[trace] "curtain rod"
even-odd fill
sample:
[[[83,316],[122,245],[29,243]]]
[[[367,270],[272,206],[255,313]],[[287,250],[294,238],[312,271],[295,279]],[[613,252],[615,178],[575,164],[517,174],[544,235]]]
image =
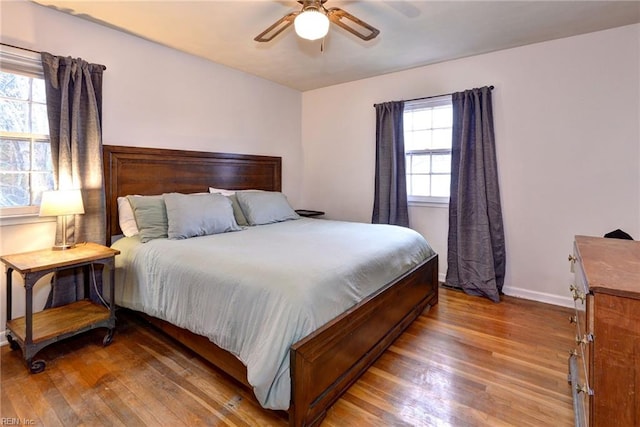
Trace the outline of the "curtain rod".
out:
[[[435,98],[452,95],[452,93],[449,93],[445,94],[431,96],[421,97],[405,100],[402,101],[404,102],[409,102],[427,99]],[[493,90],[495,86],[491,85],[489,87],[490,90]],[[379,104],[374,104],[374,107],[377,107],[375,106]]]
[[[2,42],[0,42],[0,46],[1,45],[18,49],[22,50],[27,51],[38,54],[41,54],[41,52],[27,48],[17,46]]]
[[[41,55],[42,53],[41,51],[37,51],[32,49],[22,47],[2,42],[0,42],[0,46],[1,45],[26,51],[34,53]],[[104,71],[105,69],[106,71],[106,66],[102,65],[100,65]]]

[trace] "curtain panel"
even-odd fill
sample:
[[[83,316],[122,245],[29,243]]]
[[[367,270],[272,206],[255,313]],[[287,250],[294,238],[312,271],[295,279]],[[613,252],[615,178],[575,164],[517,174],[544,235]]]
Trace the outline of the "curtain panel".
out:
[[[499,302],[504,282],[506,259],[506,255],[499,187],[493,120],[491,88],[483,87],[452,94],[453,111],[452,166],[451,189],[449,210],[448,265],[446,283],[451,286],[463,289],[467,294],[484,296],[495,302]]]
[[[374,202],[372,218],[372,223],[379,223],[397,225],[409,227],[405,163],[403,119],[404,101],[376,104],[376,156]]]
[[[54,179],[57,190],[81,189],[85,214],[75,216],[67,221],[67,234],[71,241],[106,244],[106,216],[102,156],[102,82],[104,66],[69,57],[55,56],[43,51],[41,55],[44,74]],[[67,273],[63,272],[54,279],[57,283],[53,287],[48,306],[60,305],[73,301],[82,296],[82,287],[73,270]],[[62,233],[61,224],[57,223],[56,242],[60,241]],[[75,283],[61,284],[62,281]]]

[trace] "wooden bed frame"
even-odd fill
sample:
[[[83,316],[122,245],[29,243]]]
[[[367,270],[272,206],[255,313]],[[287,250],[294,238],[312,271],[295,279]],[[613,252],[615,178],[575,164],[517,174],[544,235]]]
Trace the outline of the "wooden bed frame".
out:
[[[290,349],[291,395],[288,423],[292,426],[311,426],[320,424],[328,409],[366,370],[419,315],[438,301],[438,260],[435,254],[423,263],[392,282],[308,336],[293,344]],[[188,193],[208,191],[208,187],[235,189],[259,189],[273,191],[281,191],[281,157],[114,146],[105,146],[103,150],[106,197],[108,245],[112,236],[122,234],[118,224],[117,197],[133,194],[148,195],[176,192]],[[245,366],[233,355],[215,345],[206,338],[158,319],[147,317],[151,322],[234,378],[248,386]]]

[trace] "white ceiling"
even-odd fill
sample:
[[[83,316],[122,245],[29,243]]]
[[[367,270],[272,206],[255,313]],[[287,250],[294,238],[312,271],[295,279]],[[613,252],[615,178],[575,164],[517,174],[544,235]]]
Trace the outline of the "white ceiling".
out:
[[[432,1],[384,0],[354,1],[328,0],[326,7],[339,7],[379,29],[381,33],[376,39],[365,42],[332,24],[322,53],[319,41],[311,42],[297,38],[292,26],[269,43],[257,43],[253,38],[285,14],[301,8],[295,0],[223,1],[142,1],[120,0],[100,1],[34,0],[40,4],[112,27],[179,50],[303,91],[457,58],[636,23],[640,22],[640,1]]]

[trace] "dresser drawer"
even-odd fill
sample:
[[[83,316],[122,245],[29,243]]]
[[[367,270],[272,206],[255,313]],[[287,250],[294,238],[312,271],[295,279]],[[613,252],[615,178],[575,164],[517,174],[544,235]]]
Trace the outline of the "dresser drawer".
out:
[[[576,244],[574,241],[574,248],[573,255],[570,256],[569,259],[571,263],[571,270],[574,274],[574,284],[579,296],[580,295],[587,295],[589,292],[589,288],[584,269],[584,266],[579,252],[576,246]]]
[[[575,426],[587,426],[589,422],[589,413],[590,397],[593,393],[589,379],[590,365],[593,343],[593,326],[588,320],[589,305],[593,303],[593,296],[589,294],[587,281],[578,251],[574,248],[574,254],[569,257],[571,264],[571,270],[574,274],[574,279],[569,288],[574,302],[575,312],[570,321],[575,324],[575,335],[574,348],[570,351],[569,364],[569,374],[568,379],[571,384],[574,406]]]

